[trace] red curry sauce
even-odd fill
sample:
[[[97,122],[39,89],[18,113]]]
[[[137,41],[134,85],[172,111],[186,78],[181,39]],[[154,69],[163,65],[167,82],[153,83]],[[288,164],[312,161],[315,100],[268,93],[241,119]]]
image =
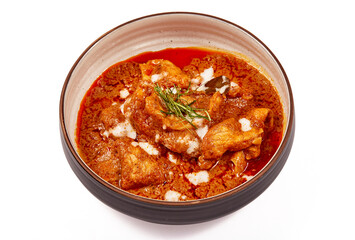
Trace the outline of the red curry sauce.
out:
[[[149,198],[162,199],[173,201],[183,201],[204,198],[219,194],[236,187],[246,181],[246,176],[253,176],[267,164],[279,146],[282,138],[283,122],[283,109],[278,94],[273,86],[267,78],[244,60],[229,54],[215,51],[197,48],[175,48],[143,53],[112,66],[102,73],[88,91],[83,100],[79,111],[77,125],[77,143],[81,156],[91,169],[106,181],[129,192]],[[248,118],[253,109],[267,109],[267,117],[262,121],[256,120],[250,125],[261,131],[262,143],[250,144],[244,149],[230,147],[220,156],[214,159],[203,159],[203,147],[212,148],[214,143],[213,136],[207,132],[205,136],[211,136],[212,140],[206,143],[194,133],[199,143],[198,154],[188,154],[165,139],[157,142],[157,137],[168,131],[174,137],[173,142],[181,140],[182,132],[189,134],[186,130],[166,129],[159,123],[160,119],[156,119],[147,113],[147,104],[149,97],[156,97],[153,88],[142,83],[142,74],[146,74],[140,65],[155,59],[163,59],[169,61],[182,71],[190,79],[203,74],[206,69],[213,69],[213,77],[226,76],[240,89],[234,95],[227,93],[210,95],[193,91],[191,96],[197,102],[193,104],[204,109],[210,109],[214,116],[210,122],[205,123],[209,131],[214,128],[218,133],[218,126],[222,127],[230,118],[235,120],[233,124],[240,127],[242,118],[257,119],[256,115]],[[128,118],[136,135],[131,136],[115,134],[114,127],[122,123],[126,128],[123,108],[131,113]],[[219,95],[217,99],[222,99],[223,103],[216,112],[212,112],[211,102],[215,95]],[[204,174],[194,176],[203,180],[194,184],[189,176],[197,171]],[[236,152],[241,153],[244,159],[250,151],[251,159],[239,161]],[[147,146],[153,153],[148,154],[142,151]],[[137,98],[140,88],[145,96]],[[136,96],[137,105],[131,103]],[[150,78],[153,82],[153,75],[149,69]],[[175,162],[171,161],[170,156],[174,156]],[[141,172],[144,168],[148,169],[146,173]],[[138,175],[142,175],[144,179],[140,179]],[[149,67],[157,65],[150,63]],[[127,98],[130,101],[127,108]],[[206,172],[209,177],[206,181]],[[229,160],[234,157],[234,161]]]

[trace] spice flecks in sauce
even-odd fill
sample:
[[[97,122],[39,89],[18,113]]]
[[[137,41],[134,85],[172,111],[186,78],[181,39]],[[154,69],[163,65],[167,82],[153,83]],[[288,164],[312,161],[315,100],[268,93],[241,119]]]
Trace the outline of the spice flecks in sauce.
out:
[[[263,75],[245,61],[224,53],[194,48],[178,48],[144,53],[120,63],[114,65],[104,72],[92,86],[83,100],[78,116],[77,142],[80,154],[89,167],[105,180],[119,188],[122,174],[131,175],[133,170],[138,172],[132,177],[132,181],[137,181],[137,187],[125,190],[131,193],[146,197],[170,201],[179,201],[197,199],[222,193],[235,187],[250,179],[265,166],[276,150],[280,143],[282,136],[283,111],[279,98],[273,87]],[[139,64],[154,59],[162,59],[169,60],[183,71],[190,79],[191,85],[188,97],[196,100],[196,108],[208,109],[212,119],[211,123],[204,119],[193,119],[193,123],[197,128],[174,130],[164,124],[160,124],[147,114],[145,108],[145,98],[155,91],[149,90],[150,86],[165,80],[167,72],[161,72],[155,76],[151,75],[150,81],[139,82],[141,78]],[[273,127],[269,129],[269,122],[262,123],[263,133],[260,149],[260,155],[240,164],[246,168],[240,167],[244,172],[234,173],[234,165],[228,162],[230,153],[225,154],[218,160],[214,159],[204,162],[201,147],[202,142],[215,141],[208,132],[213,131],[214,126],[230,118],[234,118],[239,126],[241,134],[252,134],[250,119],[248,113],[253,108],[271,108],[273,119]],[[205,95],[206,82],[217,76],[226,76],[230,81],[229,93],[225,91],[226,87],[215,89],[224,96],[219,104],[214,105],[210,103],[211,95]],[[112,117],[105,126],[101,121],[100,114],[104,109],[116,105],[113,109],[118,109],[119,114],[112,112]],[[247,156],[254,155],[255,145],[246,152]],[[141,169],[154,169],[148,176]],[[127,171],[124,164],[131,164],[137,164],[130,167],[131,171]],[[135,92],[138,87],[143,91],[139,97]],[[226,124],[224,131],[230,130]],[[235,95],[229,94],[233,90]],[[252,141],[259,144],[261,141]],[[157,65],[160,61],[154,61]],[[132,156],[131,160],[126,156]]]

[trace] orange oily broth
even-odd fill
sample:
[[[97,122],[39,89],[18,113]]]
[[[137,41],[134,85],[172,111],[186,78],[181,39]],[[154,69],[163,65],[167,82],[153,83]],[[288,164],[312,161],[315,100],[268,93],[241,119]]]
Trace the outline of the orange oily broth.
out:
[[[138,87],[138,82],[141,77],[139,65],[153,59],[162,59],[169,60],[192,78],[212,66],[214,70],[214,76],[226,75],[231,81],[238,83],[244,92],[244,96],[233,98],[227,98],[225,107],[214,117],[213,121],[209,123],[210,127],[229,118],[244,116],[250,109],[264,107],[271,109],[273,120],[273,126],[268,128],[269,123],[265,124],[263,139],[260,148],[260,155],[254,159],[248,160],[243,174],[234,173],[233,163],[228,160],[228,152],[216,162],[212,168],[208,169],[209,181],[195,185],[186,178],[186,174],[204,170],[200,168],[197,158],[188,158],[181,154],[173,153],[165,147],[159,144],[153,145],[160,153],[151,157],[158,162],[165,180],[160,183],[125,190],[134,194],[150,198],[163,200],[167,192],[171,190],[180,193],[179,201],[207,198],[235,188],[247,180],[242,175],[252,176],[261,170],[269,161],[277,149],[282,139],[283,121],[283,111],[278,94],[268,79],[256,69],[243,60],[232,55],[215,51],[197,48],[175,48],[143,53],[119,63],[115,64],[102,73],[92,85],[83,99],[78,116],[76,138],[80,156],[92,170],[102,178],[113,185],[121,188],[121,160],[126,149],[122,149],[120,141],[132,141],[126,137],[122,139],[110,136],[105,136],[105,127],[101,122],[104,109],[111,107],[116,104],[119,112],[119,105],[126,101],[120,97],[121,90],[128,89],[130,97]],[[137,134],[136,140],[149,141],[149,135],[153,135],[154,127],[147,124],[146,128],[147,134]],[[202,95],[196,97],[198,106],[207,109],[210,97]],[[169,155],[173,154],[176,164],[169,161]],[[144,111],[144,109],[137,109],[137,115],[142,117],[139,111]],[[113,120],[116,116],[110,116]],[[113,121],[112,126],[116,123]]]

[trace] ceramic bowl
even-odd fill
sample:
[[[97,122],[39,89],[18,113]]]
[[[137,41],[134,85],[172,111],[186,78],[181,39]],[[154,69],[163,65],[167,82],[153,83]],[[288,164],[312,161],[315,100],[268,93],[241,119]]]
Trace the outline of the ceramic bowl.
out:
[[[105,33],[91,44],[81,55],[73,65],[64,83],[60,100],[60,129],[63,148],[67,159],[73,171],[85,187],[102,202],[123,213],[146,221],[165,224],[191,224],[211,220],[233,212],[241,208],[255,199],[273,182],[283,167],[289,155],[293,142],[295,127],[294,104],[290,84],[282,66],[270,49],[255,36],[245,29],[233,23],[217,17],[197,13],[174,12],[170,13],[163,13],[142,17],[123,24]],[[245,183],[232,190],[216,196],[204,199],[184,202],[172,202],[149,199],[130,194],[104,181],[89,168],[79,156],[75,140],[75,130],[78,111],[82,98],[91,85],[102,72],[115,63],[119,62],[143,52],[178,47],[192,47],[194,46],[212,48],[241,53],[256,62],[268,73],[279,93],[284,107],[285,117],[285,126],[281,145],[268,164],[257,174]]]

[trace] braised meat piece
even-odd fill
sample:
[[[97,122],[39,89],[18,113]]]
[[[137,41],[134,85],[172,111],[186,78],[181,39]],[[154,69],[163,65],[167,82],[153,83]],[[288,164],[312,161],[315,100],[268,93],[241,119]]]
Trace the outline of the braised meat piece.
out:
[[[201,140],[197,137],[193,131],[189,130],[183,130],[181,131],[161,131],[157,137],[156,135],[156,141],[160,143],[166,147],[167,148],[174,152],[183,154],[184,155],[190,157],[196,157],[199,155],[200,151]]]
[[[158,161],[146,152],[140,147],[135,145],[128,141],[126,141],[119,145],[121,164],[121,186],[123,190],[132,189],[150,185],[155,185],[161,183],[165,181],[165,176],[164,171]]]
[[[106,181],[112,184],[118,184],[119,178],[119,173],[121,164],[119,159],[115,152],[111,152],[113,151],[108,148],[104,148],[101,152],[92,162],[88,163],[91,168],[100,176]]]
[[[219,92],[215,92],[211,98],[210,97],[208,112],[212,120],[218,120],[220,114],[219,113],[223,107],[225,100],[225,95],[223,95]]]
[[[234,170],[236,174],[240,174],[243,173],[247,165],[246,158],[245,160],[245,155],[243,151],[236,151],[238,152],[234,152],[230,159],[233,163],[234,167]]]
[[[156,60],[151,60],[144,64],[140,64],[140,68],[142,73],[142,79],[148,84],[158,84],[163,87],[168,88],[172,87],[177,86],[181,88],[188,88],[191,79],[179,68],[169,61],[161,59],[154,59]]]
[[[264,122],[270,110],[265,108],[258,108],[252,110],[245,118],[241,118],[238,122],[235,118],[230,118],[212,126],[206,134],[201,145],[201,151],[205,159],[213,159],[221,157],[226,151],[238,151],[249,148],[246,152],[246,159],[256,158],[260,153],[260,145],[262,141]]]
[[[109,129],[115,127],[118,123],[126,121],[125,120],[125,116],[122,114],[121,109],[121,105],[117,104],[115,104],[105,109],[104,108],[100,115],[100,119],[103,124],[105,128],[105,129]]]
[[[252,145],[254,140],[258,137],[263,133],[263,129],[253,129],[246,132],[242,132],[238,123],[236,119],[231,118],[213,126],[207,133],[204,138],[202,142],[201,149],[203,155],[205,159],[218,158],[222,156],[227,150],[234,151],[238,151],[246,148]]]

